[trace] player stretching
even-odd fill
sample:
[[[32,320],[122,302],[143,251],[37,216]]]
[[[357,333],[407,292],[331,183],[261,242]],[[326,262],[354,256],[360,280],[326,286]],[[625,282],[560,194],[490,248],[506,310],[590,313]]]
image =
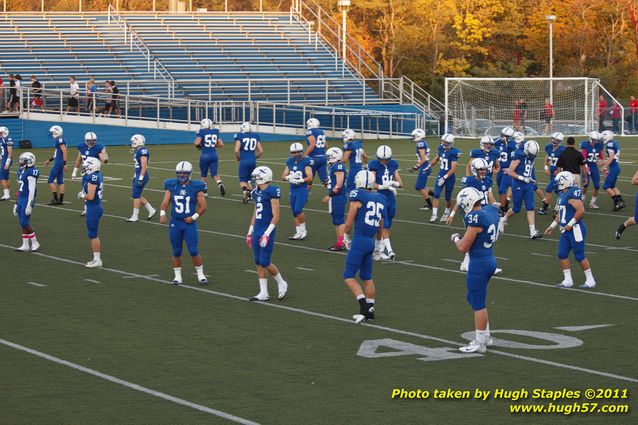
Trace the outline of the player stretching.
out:
[[[250,201],[252,188],[251,181],[251,176],[256,167],[256,160],[262,156],[263,152],[262,146],[260,142],[260,135],[252,132],[252,125],[248,122],[244,122],[240,127],[240,132],[234,135],[235,145],[234,150],[236,158],[238,162],[238,175],[241,189],[243,193],[243,203],[247,203]]]
[[[368,161],[367,155],[366,155],[362,145],[362,141],[356,140],[356,134],[352,129],[347,129],[342,132],[343,143],[344,141],[343,150],[343,163],[349,163],[349,167],[346,183],[346,189],[349,191],[355,189],[354,179],[356,175]]]
[[[539,215],[544,215],[547,213],[547,209],[551,203],[551,196],[552,192],[557,192],[555,184],[555,176],[557,173],[557,164],[559,156],[567,148],[561,145],[564,138],[563,132],[554,132],[551,136],[551,142],[546,145],[545,148],[546,155],[544,167],[544,172],[550,179],[548,184],[546,187],[542,206],[539,211]]]
[[[427,180],[431,172],[431,169],[429,161],[430,149],[426,140],[425,141],[426,134],[424,130],[420,129],[416,129],[411,132],[412,141],[416,143],[416,149],[417,163],[408,171],[413,172],[418,172],[418,174],[415,185],[415,189],[421,193],[425,202],[424,206],[419,209],[423,210],[428,210],[432,208],[432,202],[430,196],[431,192],[427,187]]]
[[[501,208],[501,213],[505,214],[509,208],[508,192],[511,186],[511,178],[508,173],[509,166],[511,161],[510,156],[510,139],[514,136],[515,132],[513,128],[509,127],[506,127],[502,129],[500,137],[496,139],[494,147],[499,153],[499,170],[496,179]]]
[[[329,207],[329,212],[331,216],[333,225],[335,226],[337,240],[335,244],[328,249],[332,251],[340,251],[345,250],[344,237],[345,209],[347,201],[347,194],[344,186],[346,179],[346,168],[342,161],[343,153],[340,148],[332,147],[326,153],[329,174],[328,185],[328,194],[324,197],[323,202],[327,202]]]
[[[303,156],[303,145],[297,142],[290,145],[290,150],[291,156],[286,162],[286,166],[281,180],[289,181],[290,185],[289,201],[294,219],[296,229],[295,234],[288,238],[290,240],[302,240],[306,238],[307,234],[305,216],[303,209],[308,199],[308,184],[313,180],[312,167],[312,161],[310,158]]]
[[[10,167],[12,163],[13,149],[13,141],[9,136],[9,132],[8,128],[3,126],[4,127],[0,127],[0,183],[2,184],[3,194],[0,198],[0,201],[5,201],[10,199]]]
[[[466,231],[462,238],[457,232],[450,238],[460,252],[469,253],[470,258],[466,282],[468,292],[466,298],[474,313],[475,331],[475,339],[459,350],[465,353],[485,353],[487,346],[493,344],[490,335],[488,314],[486,304],[487,287],[490,279],[495,273],[497,264],[493,251],[493,246],[498,237],[499,209],[496,204],[481,206],[485,196],[473,187],[468,187],[461,190],[457,196],[457,205],[464,211]]]
[[[366,170],[362,170],[357,173],[354,182],[356,188],[349,193],[350,204],[344,231],[346,247],[350,248],[346,258],[343,276],[345,282],[360,305],[360,313],[353,316],[354,323],[358,324],[365,320],[373,320],[376,291],[372,278],[373,258],[375,247],[375,241],[380,235],[386,212],[385,197],[379,193],[371,193],[375,183],[374,174]],[[355,278],[357,271],[363,283],[363,289],[357,282]],[[354,237],[350,242],[348,235],[352,227],[354,227]]]
[[[64,139],[62,138],[63,130],[60,126],[52,126],[49,130],[49,135],[55,142],[55,149],[54,154],[51,158],[44,162],[44,166],[48,166],[53,161],[53,165],[48,178],[48,182],[53,198],[47,205],[63,205],[64,194],[65,190],[64,179],[64,172],[68,171],[67,162],[67,148]]]
[[[160,207],[160,223],[164,224],[168,222],[166,211],[172,202],[171,218],[169,228],[169,238],[173,252],[172,263],[174,274],[172,285],[182,285],[182,263],[181,256],[184,242],[185,242],[196,271],[199,285],[208,285],[208,280],[204,274],[202,258],[198,248],[198,230],[196,220],[206,212],[206,200],[204,196],[205,183],[200,180],[191,181],[192,173],[192,163],[181,160],[176,167],[176,177],[164,181],[165,195]]]
[[[600,133],[596,131],[589,132],[589,140],[581,142],[580,147],[586,163],[589,175],[583,187],[583,201],[585,201],[588,187],[591,181],[594,187],[589,205],[590,208],[595,209],[599,209],[597,202],[597,197],[600,187],[600,174],[598,166],[598,161],[603,159],[603,154],[604,146],[602,142]]]
[[[636,196],[634,216],[629,218],[623,223],[618,226],[615,235],[616,239],[619,240],[622,234],[626,228],[635,225],[638,220],[638,192]],[[634,185],[638,185],[638,170],[633,176],[631,183]]]
[[[573,282],[570,268],[569,253],[573,250],[574,257],[580,264],[586,276],[586,282],[579,288],[594,288],[596,284],[588,261],[585,255],[585,246],[586,228],[582,219],[585,212],[580,188],[575,185],[573,173],[562,171],[555,178],[559,192],[558,205],[559,212],[556,218],[545,231],[545,235],[549,236],[555,227],[560,226],[561,234],[558,247],[558,256],[564,275],[564,280],[557,286],[565,288],[573,287]]]
[[[225,188],[218,174],[218,157],[216,149],[224,147],[224,145],[218,129],[214,128],[211,120],[206,118],[201,121],[201,127],[194,142],[195,145],[201,152],[199,163],[200,167],[201,177],[205,184],[205,197],[208,197],[207,184],[207,178],[209,171],[213,180],[215,181],[222,196],[225,196]]]
[[[395,260],[395,255],[390,242],[390,229],[397,210],[396,193],[396,188],[403,187],[403,183],[398,171],[399,167],[398,162],[392,158],[392,152],[389,146],[385,145],[381,145],[377,150],[376,154],[377,158],[369,163],[369,170],[375,175],[375,183],[374,188],[385,197],[386,213],[384,217],[383,225],[380,236],[377,240],[373,257],[376,261],[380,259],[387,260]]]
[[[101,144],[97,144],[97,135],[93,132],[86,132],[84,138],[84,142],[77,145],[78,154],[74,164],[74,168],[72,172],[72,178],[75,179],[80,168],[84,163],[85,160],[90,157],[97,159],[104,164],[108,163],[108,156],[105,147]],[[85,204],[81,216],[85,216],[87,209]]]
[[[614,203],[613,212],[618,211],[626,206],[620,191],[616,185],[618,177],[620,173],[619,159],[620,151],[618,143],[614,139],[614,134],[610,131],[606,130],[602,134],[607,159],[603,160],[599,160],[598,164],[602,167],[603,171],[608,170],[603,186],[603,188],[609,195],[612,199]]]
[[[253,301],[269,301],[267,271],[274,278],[278,285],[278,299],[281,300],[285,298],[288,288],[288,284],[283,278],[275,264],[270,262],[275,243],[276,229],[280,216],[280,187],[269,185],[273,178],[272,169],[261,165],[252,172],[256,187],[252,193],[252,199],[255,204],[254,210],[246,240],[248,247],[253,249],[254,257],[258,275],[260,289],[258,294],[248,300]]]
[[[82,184],[83,190],[78,193],[78,199],[85,201],[87,234],[90,241],[94,259],[85,265],[89,268],[102,267],[101,253],[101,244],[98,236],[99,222],[103,214],[102,202],[103,186],[103,177],[100,171],[101,163],[99,159],[92,157],[88,157],[83,161],[82,168]]]
[[[39,171],[34,167],[36,159],[32,153],[28,152],[24,152],[19,156],[18,187],[17,202],[13,209],[14,215],[18,217],[20,225],[22,229],[22,245],[17,250],[22,252],[37,251],[40,246],[37,240],[35,231],[30,225],[30,221],[37,191],[37,180],[39,176]],[[31,241],[31,247],[29,247],[29,241]]]
[[[150,159],[150,155],[149,151],[145,146],[145,137],[139,134],[134,134],[130,141],[131,150],[133,154],[135,173],[133,180],[132,186],[133,212],[131,217],[126,220],[128,222],[138,222],[140,206],[144,206],[148,212],[147,220],[151,220],[155,215],[156,211],[152,206],[142,195],[143,190],[150,178],[148,171],[148,167]]]
[[[309,118],[306,123],[307,132],[306,133],[306,137],[308,146],[304,155],[312,160],[312,173],[313,179],[317,173],[322,184],[327,185],[327,178],[326,157],[325,153],[328,146],[324,131],[319,128],[320,124],[319,120],[315,118]],[[311,191],[312,187],[312,179],[308,186],[308,190]]]
[[[542,238],[542,234],[536,230],[534,212],[534,183],[532,171],[534,167],[534,162],[539,150],[539,146],[537,142],[532,139],[524,143],[523,150],[514,151],[508,173],[512,180],[513,205],[501,219],[499,223],[499,230],[502,234],[509,218],[520,211],[524,201],[527,214],[527,218],[531,239],[537,239]]]
[[[446,207],[443,215],[440,221],[446,222],[451,209],[451,200],[456,178],[455,174],[461,151],[454,147],[454,135],[447,133],[442,136],[437,155],[429,165],[430,168],[440,161],[440,167],[437,179],[437,185],[434,191],[434,198],[432,211],[432,215],[429,221],[434,223],[438,218],[439,199],[444,188],[445,188],[445,195]]]

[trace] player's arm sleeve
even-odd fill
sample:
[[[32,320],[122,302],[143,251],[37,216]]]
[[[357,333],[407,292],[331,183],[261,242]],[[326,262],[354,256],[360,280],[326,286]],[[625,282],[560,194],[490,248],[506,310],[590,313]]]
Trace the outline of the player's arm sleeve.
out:
[[[37,178],[34,176],[29,176],[27,177],[29,189],[29,193],[27,205],[33,205],[36,189]]]

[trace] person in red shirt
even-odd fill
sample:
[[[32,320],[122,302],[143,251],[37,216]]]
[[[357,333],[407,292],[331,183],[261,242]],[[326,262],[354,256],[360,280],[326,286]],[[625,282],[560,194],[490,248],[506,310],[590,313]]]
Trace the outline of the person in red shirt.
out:
[[[605,130],[604,123],[604,121],[607,117],[607,109],[608,105],[603,95],[600,95],[599,98],[598,114],[599,116],[599,127],[598,131],[601,132]]]
[[[543,108],[543,118],[545,122],[545,127],[544,134],[550,134],[552,131],[552,121],[554,116],[553,105],[550,101],[549,99],[545,99],[545,104]]]
[[[620,105],[616,102],[614,102],[611,109],[612,126],[612,130],[615,134],[616,133],[620,132],[620,121],[622,118],[622,110]]]
[[[636,120],[638,119],[638,101],[634,96],[630,96],[629,107],[629,114],[627,120],[630,125],[630,132],[636,132],[638,128],[636,124]]]

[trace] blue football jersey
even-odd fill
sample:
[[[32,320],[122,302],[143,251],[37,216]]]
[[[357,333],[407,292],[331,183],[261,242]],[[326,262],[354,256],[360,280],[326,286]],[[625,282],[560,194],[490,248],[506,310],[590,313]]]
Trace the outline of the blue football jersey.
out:
[[[0,137],[0,163],[3,167],[8,157],[8,147],[13,146],[13,142],[11,138],[9,137]]]
[[[500,138],[495,140],[494,148],[499,154],[499,160],[502,171],[508,168],[510,163],[510,152],[508,146],[508,142]]]
[[[243,133],[239,132],[234,135],[234,140],[240,142],[240,148],[239,152],[240,156],[240,161],[256,161],[256,153],[257,145],[260,141],[260,135],[256,133]]]
[[[512,155],[512,161],[517,160],[520,162],[514,171],[520,176],[533,178],[533,174],[534,164],[535,157],[529,157],[521,150],[515,150]]]
[[[550,173],[553,175],[557,168],[556,166],[558,159],[560,155],[566,148],[566,146],[560,145],[554,149],[554,145],[552,143],[548,143],[545,147],[545,151],[549,158],[550,169]]]
[[[200,129],[197,134],[197,138],[201,138],[200,146],[202,155],[207,154],[215,153],[218,140],[220,140],[220,133],[218,129]]]
[[[288,174],[296,179],[309,177],[306,173],[305,167],[312,167],[312,160],[307,157],[301,157],[298,161],[293,157],[289,157],[286,162],[286,165],[290,173]],[[308,184],[309,183],[305,182],[301,184],[291,184],[291,190],[306,189]]]
[[[452,167],[452,163],[458,161],[461,154],[461,151],[454,147],[447,150],[441,145],[439,145],[438,152],[439,161],[440,163],[439,176],[446,174]]]
[[[349,160],[350,166],[350,170],[358,170],[362,168],[363,160],[363,156],[364,150],[361,141],[356,140],[344,143],[343,148],[344,153],[348,151],[351,152]]]
[[[500,160],[500,152],[496,149],[492,149],[486,152],[482,149],[473,149],[470,153],[470,160],[476,158],[481,158],[485,160],[488,164],[488,168],[487,173],[488,176],[492,176],[493,172],[494,164]]]
[[[369,171],[375,172],[375,180],[378,185],[382,185],[386,183],[394,180],[395,172],[399,169],[399,165],[397,161],[391,158],[385,165],[378,160],[372,160],[368,165]],[[379,191],[391,193],[388,189]]]
[[[82,161],[89,157],[99,159],[99,154],[104,150],[104,146],[100,144],[95,144],[94,146],[90,147],[84,142],[77,145],[77,149],[81,156]]]
[[[345,196],[346,194],[344,188],[346,181],[347,176],[346,169],[345,165],[340,161],[334,163],[329,166],[329,171],[328,190],[331,191],[335,188],[337,181],[336,173],[343,173],[343,178],[341,188],[337,196]]]
[[[35,178],[36,182],[39,176],[39,170],[33,167],[23,169],[19,169],[18,174],[18,185],[19,183],[18,192],[18,201],[27,201],[31,193],[30,192],[29,183],[28,178]],[[33,197],[34,200],[37,193],[37,184],[34,190]]]
[[[574,186],[560,192],[558,197],[558,201],[559,223],[561,227],[565,227],[574,216],[576,209],[568,201],[572,199],[582,201],[582,193],[579,187]],[[577,223],[581,223],[581,220],[578,220]]]
[[[139,176],[141,172],[141,158],[146,156],[147,160],[147,165],[151,164],[150,163],[150,155],[149,151],[146,147],[143,147],[136,149],[133,155],[136,176]],[[146,176],[150,177],[148,167],[146,171]]]
[[[609,167],[615,167],[619,166],[619,161],[618,163],[620,153],[620,149],[618,143],[614,140],[612,140],[606,143],[605,144],[605,151],[608,158],[609,158],[611,151],[615,154],[614,160],[610,163]]]
[[[320,129],[311,129],[306,131],[307,138],[312,135],[315,139],[315,147],[312,152],[311,151],[309,157],[325,156],[326,141],[326,137],[324,131]]]
[[[101,205],[102,198],[103,192],[103,175],[99,172],[83,175],[82,180],[82,185],[84,193],[88,193],[88,189],[89,185],[97,185],[95,196],[92,200],[85,200],[86,206],[97,206]]]
[[[191,216],[196,213],[197,203],[197,197],[199,192],[204,192],[205,188],[205,183],[200,180],[189,180],[187,184],[181,184],[177,178],[164,180],[164,189],[171,193],[171,201],[172,205],[171,218],[182,221],[186,218]]]
[[[272,221],[273,215],[271,203],[271,199],[279,199],[281,195],[280,187],[270,185],[262,190],[257,188],[252,191],[252,199],[255,204],[255,221],[254,228],[256,232],[261,232],[265,231]]]
[[[419,151],[421,150],[425,150],[425,157],[426,161],[421,165],[420,169],[426,168],[429,164],[430,150],[430,148],[428,144],[425,140],[422,140],[416,143],[416,151],[417,161],[420,161],[421,157],[420,158]]]
[[[582,141],[580,147],[582,152],[584,150],[585,161],[589,167],[597,167],[597,161],[603,158],[601,154],[604,150],[604,146],[602,142],[597,142],[594,144],[592,144],[588,141]]]
[[[492,186],[492,180],[489,176],[481,180],[474,176],[466,176],[462,178],[461,185],[461,189],[468,187],[472,187],[476,189],[483,194],[482,205],[486,205],[489,203],[489,199],[488,194],[491,190]]]
[[[362,189],[354,189],[349,194],[349,198],[351,202],[361,202],[362,206],[358,210],[354,222],[354,237],[364,237],[371,238],[375,237],[380,226],[382,218],[386,216],[386,199],[381,193],[375,193]]]
[[[54,166],[59,166],[63,165],[64,160],[63,158],[63,154],[61,148],[61,146],[66,146],[66,144],[63,138],[60,138],[55,140],[54,162]]]
[[[481,232],[477,234],[476,238],[469,250],[470,258],[477,257],[486,257],[493,256],[493,246],[498,237],[499,212],[497,207],[493,205],[487,205],[476,211],[472,211],[465,216],[464,220],[466,227],[477,227],[481,228]]]

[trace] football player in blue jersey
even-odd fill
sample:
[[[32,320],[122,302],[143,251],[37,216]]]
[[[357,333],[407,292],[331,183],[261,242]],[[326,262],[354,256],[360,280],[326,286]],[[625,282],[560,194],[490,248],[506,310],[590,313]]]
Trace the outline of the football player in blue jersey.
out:
[[[306,238],[307,234],[305,215],[303,209],[308,199],[308,184],[313,180],[312,167],[312,160],[303,155],[304,149],[301,143],[296,142],[290,145],[290,150],[291,156],[286,162],[286,166],[281,179],[290,183],[290,190],[289,197],[291,209],[294,218],[296,233],[287,239],[291,240],[302,240]]]
[[[515,134],[520,137],[524,137],[523,133],[516,132],[512,127],[506,127],[502,129],[500,137],[496,139],[494,145],[495,149],[499,154],[499,170],[496,179],[502,214],[505,214],[509,207],[508,193],[511,189],[511,179],[508,173],[509,166],[511,161],[510,156],[510,139],[512,139]]]
[[[604,160],[599,160],[598,165],[602,168],[603,172],[607,170],[607,174],[604,181],[603,188],[610,196],[614,203],[613,210],[614,212],[618,211],[626,206],[621,193],[617,186],[617,180],[621,170],[620,168],[619,161],[620,150],[618,142],[614,140],[614,135],[611,131],[607,130],[601,134],[603,140],[606,157]]]
[[[375,249],[375,241],[380,235],[386,213],[386,199],[382,194],[371,192],[375,184],[375,177],[371,171],[362,170],[357,173],[354,183],[356,188],[349,193],[350,204],[344,231],[346,245],[349,249],[346,259],[343,275],[344,281],[355,297],[360,307],[359,313],[353,316],[354,323],[358,324],[365,320],[373,320],[376,291],[372,277],[373,259],[373,253]],[[357,271],[363,284],[363,289],[357,282],[355,278]],[[354,235],[351,241],[348,237],[349,232],[354,226]]]
[[[204,193],[206,198],[208,196],[207,185],[207,178],[209,171],[212,178],[216,183],[221,195],[225,197],[225,188],[218,174],[218,156],[216,150],[224,146],[219,130],[213,127],[213,123],[210,119],[206,118],[200,122],[200,129],[197,133],[194,143],[196,148],[201,152],[199,161],[201,178],[204,182],[206,187]]]
[[[557,164],[559,156],[566,148],[566,146],[561,145],[564,138],[563,132],[554,132],[551,136],[551,141],[545,147],[546,156],[544,164],[544,172],[550,179],[548,184],[546,187],[542,206],[539,211],[539,215],[544,215],[547,213],[547,209],[550,205],[552,192],[557,192],[557,189],[555,185],[555,176],[557,173]]]
[[[30,152],[24,152],[19,156],[18,185],[17,201],[13,209],[13,214],[18,217],[20,225],[22,229],[22,245],[17,250],[22,252],[37,251],[40,246],[37,240],[35,231],[30,225],[30,220],[35,203],[35,199],[37,192],[37,180],[39,176],[39,170],[35,168],[36,157]],[[30,240],[31,246],[28,245]]]
[[[493,343],[490,336],[489,321],[486,305],[487,288],[489,281],[497,269],[496,259],[492,248],[498,239],[499,209],[496,204],[482,206],[484,195],[473,187],[468,187],[461,190],[457,196],[457,204],[465,213],[464,221],[466,230],[462,238],[457,232],[450,237],[452,241],[460,252],[469,253],[470,259],[466,281],[467,289],[467,300],[474,312],[475,332],[475,339],[466,346],[459,348],[462,353],[485,353],[487,347]]]
[[[131,217],[126,220],[128,222],[139,222],[139,210],[142,205],[147,209],[148,215],[147,220],[151,220],[155,216],[157,211],[152,206],[142,195],[143,190],[150,178],[148,170],[150,161],[150,152],[145,146],[145,139],[143,135],[139,134],[134,134],[130,141],[131,151],[133,154],[135,173],[133,179],[132,186],[133,212]]]
[[[471,176],[473,172],[471,168],[472,160],[476,158],[480,158],[485,160],[488,166],[486,176],[493,180],[494,173],[498,174],[500,171],[500,152],[496,149],[494,149],[495,141],[489,136],[483,136],[479,142],[480,148],[471,150],[470,153],[470,160],[466,167],[466,176]]]
[[[53,198],[47,205],[63,205],[64,194],[65,190],[64,179],[64,172],[68,171],[67,162],[67,150],[66,143],[62,136],[63,130],[60,126],[54,125],[49,130],[49,136],[54,140],[55,146],[54,155],[43,164],[46,166],[53,162],[52,168],[48,178],[48,182]]]
[[[97,143],[97,135],[93,132],[86,132],[84,138],[84,142],[77,145],[78,154],[74,166],[71,177],[75,179],[80,168],[86,159],[90,157],[98,159],[101,163],[108,164],[108,155],[104,146]],[[86,213],[86,202],[83,211],[80,215],[85,217]]]
[[[634,216],[629,218],[623,223],[618,226],[616,230],[615,235],[616,239],[619,240],[622,234],[626,228],[635,225],[638,220],[638,193],[636,193],[635,205]],[[634,185],[638,185],[638,170],[633,175],[631,183]]]
[[[252,173],[256,166],[256,160],[262,156],[263,152],[259,134],[252,132],[252,124],[249,122],[244,122],[240,127],[240,132],[234,135],[235,145],[234,150],[236,158],[238,162],[238,175],[241,189],[243,193],[243,202],[248,203],[251,198],[252,184],[251,186]]]
[[[82,164],[82,186],[83,190],[78,193],[78,199],[84,200],[86,209],[86,222],[88,238],[90,239],[93,256],[93,260],[85,265],[89,268],[102,267],[101,250],[101,244],[98,236],[99,222],[103,214],[102,202],[103,192],[103,177],[100,171],[101,165],[101,161],[94,157],[86,157]]]
[[[324,131],[320,129],[320,123],[318,119],[314,118],[311,118],[306,121],[306,137],[308,146],[307,147],[304,155],[312,160],[312,165],[313,179],[317,173],[322,184],[326,185],[327,183],[326,149],[328,149],[328,145]],[[312,188],[312,180],[307,187],[310,192]]]
[[[499,231],[503,233],[509,218],[520,211],[524,202],[527,213],[527,218],[531,239],[538,239],[542,238],[542,234],[536,230],[534,212],[534,181],[532,172],[534,167],[534,162],[539,151],[539,145],[535,140],[530,140],[524,143],[523,149],[514,151],[511,162],[509,166],[508,173],[512,180],[513,205],[501,219],[499,223]]]
[[[429,166],[431,169],[436,163],[440,162],[440,167],[433,196],[434,198],[432,211],[432,215],[429,221],[434,222],[438,220],[439,197],[445,188],[445,196],[446,206],[445,211],[441,219],[445,223],[451,210],[451,204],[452,194],[456,179],[456,170],[461,151],[454,147],[454,135],[447,133],[442,136],[437,155],[432,161]]]
[[[430,161],[429,163],[430,149],[428,144],[425,139],[426,135],[425,131],[422,129],[416,129],[411,132],[412,141],[416,143],[416,150],[417,162],[409,171],[418,173],[415,185],[415,189],[421,193],[425,202],[424,206],[419,209],[424,210],[428,210],[432,208],[431,196],[433,193],[427,186],[427,180],[431,172]]]
[[[580,264],[586,276],[586,282],[579,287],[584,289],[594,288],[596,284],[588,260],[585,255],[585,248],[586,228],[582,219],[585,212],[581,190],[575,183],[573,174],[567,171],[561,171],[555,178],[559,192],[558,205],[559,212],[556,218],[545,231],[545,235],[549,236],[556,227],[560,226],[561,234],[558,247],[558,256],[564,275],[564,280],[557,286],[565,288],[573,287],[573,282],[570,268],[569,253],[573,250],[574,257]]]
[[[343,144],[343,163],[349,163],[349,168],[346,183],[346,189],[349,191],[354,189],[354,179],[356,175],[363,167],[368,162],[368,158],[363,148],[362,142],[356,139],[356,134],[352,129],[347,129],[342,132]]]
[[[280,216],[280,202],[281,192],[279,187],[270,184],[273,178],[272,170],[268,167],[259,166],[251,173],[255,183],[255,188],[252,193],[252,199],[255,205],[249,229],[246,238],[246,243],[253,251],[260,287],[259,293],[248,300],[253,301],[269,301],[267,272],[273,277],[278,285],[278,300],[284,299],[287,293],[288,285],[275,264],[271,262],[271,258],[275,243],[276,229]]]
[[[206,200],[204,196],[205,183],[200,180],[192,180],[192,163],[181,160],[176,167],[176,177],[164,181],[165,195],[160,207],[160,223],[165,224],[169,221],[165,212],[172,203],[171,215],[169,227],[169,238],[173,252],[172,263],[174,274],[172,285],[182,285],[182,261],[181,257],[184,243],[185,242],[197,274],[199,285],[208,285],[208,280],[204,274],[202,258],[198,246],[198,236],[197,219],[206,212]]]
[[[589,140],[581,142],[580,147],[584,157],[588,171],[589,176],[583,184],[583,202],[586,198],[587,190],[591,181],[594,187],[589,207],[593,209],[598,209],[597,201],[597,197],[600,187],[600,172],[598,166],[598,161],[604,159],[603,154],[604,146],[601,140],[603,138],[598,131],[593,131],[589,133]]]
[[[13,153],[13,142],[9,135],[9,128],[2,126],[0,129],[0,183],[2,184],[3,194],[0,198],[0,201],[5,201],[10,199],[10,167],[12,163]]]
[[[342,161],[343,154],[342,150],[336,147],[331,147],[326,152],[326,157],[328,165],[328,193],[322,201],[328,203],[329,211],[331,216],[332,222],[335,227],[337,239],[335,244],[328,249],[332,251],[342,251],[346,249],[344,241],[345,211],[347,200],[347,194],[345,189],[346,173],[345,165]]]
[[[369,162],[368,169],[375,175],[375,183],[374,188],[385,197],[386,213],[384,216],[383,226],[381,230],[380,236],[377,240],[373,257],[374,260],[395,260],[395,255],[390,242],[390,229],[397,210],[396,193],[397,188],[403,187],[403,183],[398,171],[399,165],[397,161],[392,158],[392,152],[390,147],[386,145],[381,145],[377,150],[376,155],[377,159]]]

